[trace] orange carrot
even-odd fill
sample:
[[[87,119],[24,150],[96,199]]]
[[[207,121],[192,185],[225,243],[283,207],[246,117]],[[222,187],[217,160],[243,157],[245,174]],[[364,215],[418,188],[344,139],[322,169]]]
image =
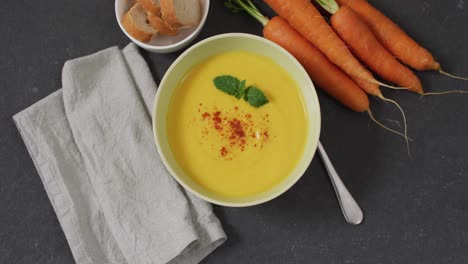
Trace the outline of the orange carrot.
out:
[[[363,67],[360,63],[351,53],[347,46],[333,30],[309,0],[264,0],[271,8],[283,18],[288,21],[290,25],[321,51],[327,58],[339,67],[345,72],[363,89],[368,93],[382,98],[382,94],[378,86],[382,84],[376,80],[368,70]]]
[[[344,105],[357,112],[363,112],[369,110],[369,100],[367,96],[344,72],[331,62],[316,48],[296,31],[283,19],[277,16],[271,19],[265,26],[263,30],[264,37],[278,44],[290,52],[304,67],[309,74],[311,78],[317,85],[334,98]]]
[[[339,4],[348,6],[360,15],[360,16],[370,28],[376,37],[383,46],[402,62],[417,70],[431,70],[438,71],[443,74],[453,78],[467,80],[466,78],[455,76],[448,73],[442,70],[440,63],[436,61],[431,53],[406,34],[401,28],[382,13],[365,0],[336,0]]]
[[[403,87],[407,87],[411,91],[422,94],[423,91],[421,83],[415,74],[409,69],[403,65],[388,52],[378,41],[370,29],[365,23],[352,9],[347,6],[343,6],[339,8],[335,6],[339,9],[333,8],[329,10],[333,13],[331,17],[331,25],[342,39],[349,45],[352,52],[366,65],[372,70],[384,79],[397,84]]]
[[[346,7],[340,8],[335,0],[315,0],[320,6],[332,15],[331,23],[333,27],[344,40],[346,44],[350,45],[355,54],[359,57],[371,68],[382,76],[392,81],[406,86],[406,88],[418,93],[423,94],[422,86],[418,78],[408,69],[402,65],[387,52],[381,45],[367,26],[351,9]],[[407,135],[407,130],[406,117],[404,111],[396,101],[386,98],[381,93],[378,97],[385,101],[393,104],[399,109],[403,116],[405,131],[405,136],[407,143],[409,154],[409,147]],[[385,61],[376,61],[381,59]]]
[[[327,93],[338,101],[352,110],[358,112],[363,112],[369,110],[369,100],[367,94],[339,68],[334,64],[315,47],[309,42],[281,17],[277,16],[270,20],[261,14],[258,9],[254,6],[250,0],[234,0],[225,2],[227,6],[235,11],[245,10],[264,25],[263,33],[264,37],[278,44],[291,53],[304,67],[314,82]]]
[[[403,134],[388,128],[375,119],[369,107],[369,99],[362,89],[339,68],[328,59],[325,55],[309,42],[286,21],[282,18],[278,16],[269,20],[267,17],[263,16],[250,0],[229,0],[224,4],[235,11],[245,10],[264,25],[263,33],[264,37],[278,44],[291,53],[304,67],[312,79],[320,88],[344,105],[357,112],[367,112],[373,121],[383,128],[406,138]]]

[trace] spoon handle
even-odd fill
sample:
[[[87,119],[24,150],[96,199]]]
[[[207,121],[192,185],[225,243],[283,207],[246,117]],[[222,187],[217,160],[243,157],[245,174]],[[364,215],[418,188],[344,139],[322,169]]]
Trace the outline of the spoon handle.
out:
[[[361,223],[363,219],[363,213],[361,209],[344,184],[334,167],[320,141],[318,144],[318,150],[329,176],[333,186],[343,214],[347,222],[354,225],[357,225]]]

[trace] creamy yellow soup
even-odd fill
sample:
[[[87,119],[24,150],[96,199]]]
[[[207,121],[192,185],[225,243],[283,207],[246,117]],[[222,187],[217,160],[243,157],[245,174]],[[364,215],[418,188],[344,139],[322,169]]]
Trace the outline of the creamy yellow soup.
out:
[[[167,119],[167,128],[169,143],[176,160],[185,172],[199,184],[210,191],[225,197],[244,197],[261,193],[270,189],[286,178],[293,170],[302,156],[306,142],[307,121],[303,98],[296,83],[284,69],[269,58],[242,51],[235,51],[214,56],[194,67],[181,81],[175,91],[170,103]],[[253,107],[243,99],[239,100],[217,89],[212,80],[219,75],[231,75],[246,81],[246,87],[252,85],[263,91],[270,102],[258,108]]]

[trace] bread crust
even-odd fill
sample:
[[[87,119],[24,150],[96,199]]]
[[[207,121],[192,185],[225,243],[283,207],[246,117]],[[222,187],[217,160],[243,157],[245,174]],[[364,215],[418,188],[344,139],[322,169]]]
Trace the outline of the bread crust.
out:
[[[147,11],[157,16],[161,17],[161,9],[160,5],[155,4],[153,0],[137,0],[138,3]]]
[[[159,17],[151,13],[148,13],[148,17],[150,24],[159,34],[164,35],[170,36],[174,36],[178,34],[178,30],[176,29],[171,28],[169,25],[167,25],[165,21],[164,21]]]
[[[162,19],[171,27],[174,28],[178,28],[182,26],[182,25],[176,16],[174,8],[173,1],[171,0],[160,0],[161,8]]]
[[[122,18],[121,23],[126,32],[136,39],[143,42],[147,42],[150,41],[153,35],[144,31],[138,27],[129,13],[131,9],[125,13]]]
[[[177,16],[175,10],[174,4],[174,0],[160,0],[160,3],[162,18],[170,27],[175,28],[179,28],[183,27],[184,28],[188,27],[195,26],[199,23],[199,21],[195,22],[192,24],[183,24]],[[199,2],[196,8],[201,8]]]

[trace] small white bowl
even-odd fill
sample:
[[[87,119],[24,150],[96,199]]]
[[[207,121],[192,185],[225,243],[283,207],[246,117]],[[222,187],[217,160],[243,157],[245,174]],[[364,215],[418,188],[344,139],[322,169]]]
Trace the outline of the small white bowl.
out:
[[[155,98],[153,116],[153,131],[158,150],[163,162],[170,173],[182,186],[201,198],[209,202],[224,206],[241,207],[260,204],[279,196],[286,191],[299,180],[310,164],[317,148],[319,138],[321,122],[319,103],[315,88],[308,74],[297,60],[288,52],[278,45],[268,40],[254,35],[239,33],[229,33],[208,38],[194,45],[188,49],[173,63],[164,76],[159,87]],[[196,65],[217,54],[237,50],[246,51],[265,56],[273,60],[289,72],[291,76],[297,83],[303,96],[308,120],[308,133],[303,155],[295,167],[283,181],[266,192],[253,196],[238,198],[231,198],[218,195],[206,189],[193,180],[190,176],[185,173],[176,160],[168,143],[166,126],[169,107],[172,95],[178,84],[188,71]]]
[[[202,15],[200,23],[195,27],[188,28],[180,30],[176,36],[168,36],[158,35],[148,42],[146,43],[140,41],[136,39],[126,32],[121,23],[122,16],[131,8],[135,1],[133,0],[115,0],[115,12],[118,23],[121,29],[125,34],[129,38],[136,44],[142,48],[152,52],[159,53],[167,53],[174,52],[181,49],[185,47],[190,43],[198,36],[206,21],[209,12],[210,0],[199,0],[201,8]]]

